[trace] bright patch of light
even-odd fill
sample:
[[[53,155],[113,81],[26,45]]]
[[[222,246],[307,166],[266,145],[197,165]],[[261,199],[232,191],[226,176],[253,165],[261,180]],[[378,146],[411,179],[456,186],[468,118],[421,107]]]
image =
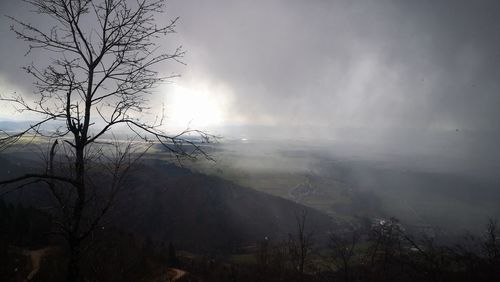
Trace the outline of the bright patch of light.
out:
[[[230,92],[227,87],[219,85],[214,85],[207,83],[199,83],[191,82],[187,84],[174,84],[166,86],[165,108],[166,120],[168,127],[187,128],[187,127],[201,129],[208,127],[222,126],[226,119],[227,102]]]

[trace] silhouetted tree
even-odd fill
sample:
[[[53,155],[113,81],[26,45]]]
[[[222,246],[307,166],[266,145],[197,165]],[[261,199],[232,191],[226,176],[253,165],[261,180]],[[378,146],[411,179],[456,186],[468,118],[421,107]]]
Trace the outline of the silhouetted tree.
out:
[[[179,261],[174,246],[170,241],[168,248],[168,265],[175,268],[179,267]]]
[[[393,217],[387,220],[385,219],[378,220],[372,227],[370,237],[371,244],[366,255],[367,264],[370,272],[373,277],[386,277],[390,273],[391,269],[397,261],[397,259],[401,252],[402,246],[401,244],[403,236],[404,229],[396,218]]]
[[[498,226],[497,221],[493,219],[489,219],[487,226],[487,230],[484,236],[484,239],[482,244],[482,248],[485,255],[489,263],[499,265],[500,261],[500,240]]]
[[[288,245],[288,251],[291,261],[294,270],[298,272],[300,280],[302,281],[304,276],[306,266],[310,263],[314,243],[313,238],[313,234],[311,230],[306,228],[307,216],[307,210],[303,209],[300,213],[296,214],[296,234],[289,234]]]
[[[154,16],[163,12],[165,0],[140,0],[136,1],[118,0],[26,0],[38,14],[46,16],[56,21],[56,25],[46,31],[40,27],[12,18],[14,24],[12,28],[18,38],[28,43],[30,50],[39,49],[50,54],[52,60],[48,66],[42,67],[32,65],[25,67],[26,72],[34,78],[37,96],[32,102],[21,96],[1,97],[0,101],[12,103],[21,112],[29,112],[40,115],[40,119],[21,132],[14,134],[1,133],[0,144],[4,148],[28,133],[47,137],[53,145],[49,151],[46,170],[41,173],[30,173],[12,179],[1,181],[0,185],[17,183],[18,188],[34,182],[47,184],[60,210],[61,218],[58,231],[67,241],[70,253],[67,281],[80,281],[79,264],[83,242],[99,226],[104,215],[108,212],[128,170],[141,154],[133,154],[132,146],[116,146],[114,157],[107,157],[107,150],[101,142],[106,133],[117,125],[124,125],[145,142],[160,142],[166,148],[180,157],[192,157],[194,153],[202,152],[198,144],[182,137],[190,133],[198,133],[203,140],[208,140],[208,135],[196,130],[187,130],[176,135],[169,135],[162,131],[163,115],[156,117],[154,122],[148,123],[136,117],[148,109],[146,94],[159,83],[168,80],[174,76],[160,76],[154,67],[168,60],[178,61],[185,54],[180,47],[169,53],[157,53],[156,39],[173,32],[177,19],[173,19],[167,25],[158,25]],[[93,165],[99,173],[108,172],[113,176],[108,183],[96,183],[98,179],[91,177],[89,170]],[[66,158],[66,166],[55,169],[55,151],[59,145]],[[106,193],[93,188],[104,185],[111,186]],[[45,125],[51,124],[56,126],[57,130],[52,130]],[[186,142],[190,144],[188,152],[185,146]]]
[[[263,276],[267,275],[268,270],[269,270],[271,258],[271,249],[272,247],[267,237],[265,239],[259,242],[258,242],[257,246],[256,259],[258,270],[259,270],[259,274]]]
[[[331,259],[333,263],[339,270],[343,272],[344,281],[351,281],[351,275],[352,277],[351,268],[352,259],[355,254],[355,248],[359,241],[360,235],[358,232],[355,231],[348,233],[340,235],[341,234],[332,234],[329,239],[329,249],[331,252]]]

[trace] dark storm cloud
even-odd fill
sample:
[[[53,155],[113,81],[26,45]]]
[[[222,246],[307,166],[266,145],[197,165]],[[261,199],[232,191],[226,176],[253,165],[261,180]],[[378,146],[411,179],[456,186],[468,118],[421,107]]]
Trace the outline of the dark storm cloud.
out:
[[[224,83],[230,87],[234,96],[229,111],[247,124],[307,127],[313,125],[320,127],[442,128],[497,129],[500,116],[500,2],[496,1],[296,1],[234,1],[172,0],[169,4],[169,18],[178,14],[181,18],[174,41],[184,45],[188,52],[186,68],[175,68],[192,80],[207,80]],[[24,43],[13,40],[14,36],[8,32],[8,20],[2,19],[1,37],[5,39],[0,45],[3,61],[0,67],[0,74],[16,84],[25,83],[17,71],[22,60],[16,59],[25,52]],[[24,18],[31,16],[21,8],[13,7],[18,1],[2,1],[1,12]]]
[[[447,128],[452,127],[475,128],[491,128],[496,126],[498,120],[500,64],[499,50],[500,44],[500,4],[495,1],[260,1],[171,1],[173,13],[181,15],[180,35],[185,40],[190,57],[188,71],[197,70],[211,78],[229,83],[236,93],[235,111],[244,114],[250,122],[273,120],[277,123],[307,123],[339,126],[424,127]]]

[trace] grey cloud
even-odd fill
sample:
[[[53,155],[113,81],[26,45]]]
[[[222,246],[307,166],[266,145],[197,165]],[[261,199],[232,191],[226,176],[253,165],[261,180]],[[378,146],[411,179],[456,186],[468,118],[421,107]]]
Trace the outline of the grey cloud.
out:
[[[259,116],[272,116],[278,123],[303,122],[329,124],[336,126],[372,126],[427,127],[451,126],[490,129],[497,126],[496,108],[500,100],[498,80],[500,68],[498,64],[500,5],[493,1],[263,1],[171,1],[173,13],[181,15],[180,36],[184,39],[191,58],[187,71],[201,69],[204,75],[229,83],[234,89],[237,97],[234,110],[245,114],[249,123],[259,120]]]
[[[500,3],[496,1],[401,1],[380,0],[376,1],[283,1],[235,1],[171,0],[165,20],[177,15],[181,17],[177,34],[166,42],[167,47],[182,43],[188,51],[186,67],[168,66],[187,77],[220,81],[230,86],[235,96],[229,111],[244,118],[248,125],[274,125],[293,128],[297,126],[322,127],[439,128],[498,129],[500,98],[500,38]],[[8,22],[4,17],[0,32],[3,39],[0,49],[3,59],[0,74],[19,84],[25,84],[25,79],[17,69],[29,59],[18,59],[26,49],[24,43],[13,40],[14,36],[8,32]],[[31,16],[22,7],[17,7],[17,1],[2,1],[2,12],[24,18]]]

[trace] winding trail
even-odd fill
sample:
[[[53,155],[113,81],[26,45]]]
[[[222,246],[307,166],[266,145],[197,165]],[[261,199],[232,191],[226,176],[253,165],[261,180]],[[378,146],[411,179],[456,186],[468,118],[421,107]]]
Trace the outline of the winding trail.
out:
[[[151,282],[172,282],[177,281],[181,279],[188,274],[186,271],[180,269],[174,268],[164,268],[158,276],[151,280]]]
[[[169,281],[171,282],[176,281],[180,279],[186,275],[187,273],[187,272],[180,269],[174,268],[169,268],[168,271],[170,272],[174,272],[173,278],[172,276]]]
[[[53,254],[59,250],[57,247],[51,246],[35,250],[31,250],[19,248],[20,247],[10,246],[10,252],[15,253],[28,257],[31,264],[31,270],[24,281],[30,281],[33,279],[40,269],[42,259],[45,257]],[[28,265],[26,269],[30,269]]]

